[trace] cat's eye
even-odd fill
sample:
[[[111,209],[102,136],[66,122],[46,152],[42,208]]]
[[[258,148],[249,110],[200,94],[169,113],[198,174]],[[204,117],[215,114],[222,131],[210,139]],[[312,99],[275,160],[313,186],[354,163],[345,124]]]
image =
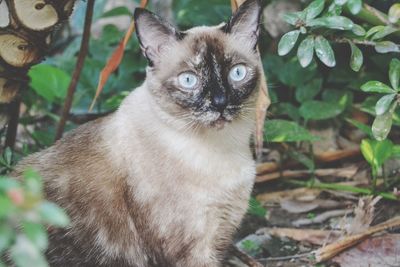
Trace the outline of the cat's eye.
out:
[[[241,81],[246,77],[247,71],[246,67],[242,64],[237,64],[239,65],[235,65],[230,71],[229,75],[230,79],[237,82]]]
[[[190,89],[194,88],[196,85],[198,80],[197,76],[190,72],[183,72],[185,73],[181,73],[178,77],[178,80],[180,85],[185,88]]]

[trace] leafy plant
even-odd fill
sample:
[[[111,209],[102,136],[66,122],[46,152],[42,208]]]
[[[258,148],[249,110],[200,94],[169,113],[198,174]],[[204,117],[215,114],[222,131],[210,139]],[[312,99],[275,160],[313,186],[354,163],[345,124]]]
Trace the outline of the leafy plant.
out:
[[[392,59],[390,65],[389,74],[390,86],[378,81],[370,81],[364,84],[361,88],[364,92],[370,92],[375,93],[384,94],[376,103],[375,107],[375,111],[376,117],[373,123],[372,127],[372,131],[373,135],[376,139],[381,141],[385,139],[388,135],[391,129],[393,120],[393,116],[395,115],[395,111],[398,106],[400,102],[400,89],[399,85],[400,79],[400,60],[396,59]]]
[[[0,177],[0,252],[3,254],[9,254],[12,262],[18,267],[43,267],[48,266],[44,253],[48,245],[48,240],[47,231],[45,226],[64,227],[69,224],[69,220],[64,211],[54,204],[43,199],[43,185],[40,176],[32,170],[29,170],[24,173],[22,181],[17,180],[5,177]],[[0,266],[6,266],[1,261]]]

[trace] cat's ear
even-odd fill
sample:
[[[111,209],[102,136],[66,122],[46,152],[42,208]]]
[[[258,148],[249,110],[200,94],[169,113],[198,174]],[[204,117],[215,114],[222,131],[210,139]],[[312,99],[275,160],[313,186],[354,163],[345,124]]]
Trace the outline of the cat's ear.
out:
[[[230,20],[225,27],[225,31],[231,34],[236,36],[234,37],[245,42],[249,42],[255,48],[257,44],[260,29],[259,28],[260,24],[261,10],[261,5],[260,0],[247,0],[242,4],[232,16]]]
[[[136,8],[134,13],[134,17],[136,32],[143,53],[149,61],[150,65],[152,65],[157,62],[159,57],[162,52],[168,49],[168,46],[170,46],[179,39],[179,32],[171,25],[153,13],[145,9],[141,8]]]

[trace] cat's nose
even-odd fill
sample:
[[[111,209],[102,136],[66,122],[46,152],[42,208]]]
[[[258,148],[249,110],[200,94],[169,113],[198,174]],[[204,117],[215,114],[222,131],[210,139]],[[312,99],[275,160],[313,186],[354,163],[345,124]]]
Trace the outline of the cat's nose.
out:
[[[216,108],[219,112],[223,112],[227,105],[227,97],[223,94],[217,94],[212,97],[212,101],[211,101],[214,108]]]

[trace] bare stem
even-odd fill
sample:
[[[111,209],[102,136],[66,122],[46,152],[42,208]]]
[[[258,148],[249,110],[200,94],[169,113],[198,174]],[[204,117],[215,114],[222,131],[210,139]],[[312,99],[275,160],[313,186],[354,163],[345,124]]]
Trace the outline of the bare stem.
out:
[[[84,63],[89,47],[90,32],[92,21],[94,4],[95,0],[88,0],[86,14],[85,18],[83,35],[81,43],[81,47],[79,53],[76,65],[68,90],[66,99],[63,108],[59,124],[58,125],[55,140],[57,140],[61,138],[63,134],[66,122],[67,121],[72,104],[74,95]]]
[[[367,46],[371,46],[375,47],[377,44],[377,42],[366,40],[362,40],[354,39],[343,37],[334,37],[330,36],[332,37],[327,37],[328,40],[335,43],[344,43],[353,42],[351,43]],[[398,47],[398,51],[400,51],[400,45],[395,45]]]

